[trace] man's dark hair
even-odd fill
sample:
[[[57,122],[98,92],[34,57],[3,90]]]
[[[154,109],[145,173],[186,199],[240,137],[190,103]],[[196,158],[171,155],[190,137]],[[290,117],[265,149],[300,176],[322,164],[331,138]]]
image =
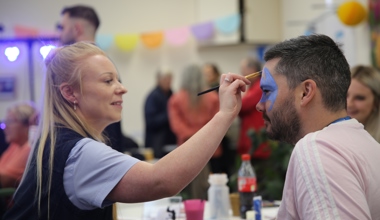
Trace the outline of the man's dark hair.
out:
[[[321,93],[324,106],[331,111],[336,112],[346,107],[346,98],[348,89],[351,81],[349,64],[340,48],[340,45],[336,43],[328,36],[315,34],[316,35],[302,36],[285,41],[278,44],[269,49],[265,54],[264,59],[268,61],[276,58],[280,58],[276,68],[277,73],[285,75],[289,88],[293,89],[305,80],[310,79],[315,81]]]
[[[95,30],[99,27],[100,23],[100,21],[95,10],[91,7],[82,5],[75,5],[77,6],[66,7],[62,10],[61,15],[68,13],[71,18],[81,18],[86,20],[93,24],[95,28]]]

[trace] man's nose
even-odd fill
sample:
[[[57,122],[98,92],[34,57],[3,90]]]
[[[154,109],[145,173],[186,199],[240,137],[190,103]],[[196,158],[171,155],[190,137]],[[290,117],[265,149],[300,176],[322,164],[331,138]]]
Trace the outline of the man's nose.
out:
[[[257,111],[262,112],[264,111],[264,103],[263,103],[259,101],[256,106]]]

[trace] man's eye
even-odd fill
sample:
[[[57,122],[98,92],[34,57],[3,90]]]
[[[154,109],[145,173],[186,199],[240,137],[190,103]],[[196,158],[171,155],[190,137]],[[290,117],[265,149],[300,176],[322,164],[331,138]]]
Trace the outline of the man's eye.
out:
[[[57,24],[56,27],[57,30],[62,31],[63,30],[63,26],[61,24]]]
[[[267,94],[271,91],[267,90],[263,90],[264,95],[265,94]]]

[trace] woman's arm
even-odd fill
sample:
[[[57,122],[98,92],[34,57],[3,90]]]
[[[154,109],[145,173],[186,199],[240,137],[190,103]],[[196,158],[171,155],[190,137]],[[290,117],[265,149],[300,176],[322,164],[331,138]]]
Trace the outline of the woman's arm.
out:
[[[140,202],[153,200],[174,195],[181,191],[188,183],[196,177],[201,170],[207,163],[219,145],[229,127],[241,108],[241,97],[240,93],[245,90],[246,84],[250,83],[242,76],[234,74],[223,74],[221,78],[221,85],[219,90],[220,104],[220,110],[207,124],[182,145],[161,159],[156,164],[151,164],[144,162],[139,162],[131,168],[114,188],[106,198],[116,202]],[[224,80],[227,76],[231,83]]]

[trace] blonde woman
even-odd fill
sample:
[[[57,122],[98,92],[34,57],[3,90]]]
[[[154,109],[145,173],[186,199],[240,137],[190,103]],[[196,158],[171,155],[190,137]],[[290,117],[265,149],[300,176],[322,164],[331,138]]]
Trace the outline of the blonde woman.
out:
[[[186,142],[154,164],[147,163],[117,152],[104,144],[103,129],[108,125],[121,119],[123,96],[128,91],[119,81],[119,75],[114,65],[99,48],[89,43],[80,42],[69,46],[58,48],[51,52],[46,60],[46,75],[43,110],[40,126],[40,138],[19,188],[15,195],[13,208],[5,215],[4,219],[112,219],[112,204],[116,202],[132,203],[153,200],[174,195],[180,191],[201,171],[215,151],[231,123],[240,110],[241,102],[240,92],[245,90],[245,86],[249,81],[240,76],[233,74],[222,75],[219,93],[220,99],[220,109],[213,119]]]
[[[351,68],[351,83],[347,95],[347,107],[348,115],[356,119],[363,124],[365,128],[379,143],[380,141],[380,110],[379,112],[380,104],[380,73],[374,68],[370,66],[359,65]]]

